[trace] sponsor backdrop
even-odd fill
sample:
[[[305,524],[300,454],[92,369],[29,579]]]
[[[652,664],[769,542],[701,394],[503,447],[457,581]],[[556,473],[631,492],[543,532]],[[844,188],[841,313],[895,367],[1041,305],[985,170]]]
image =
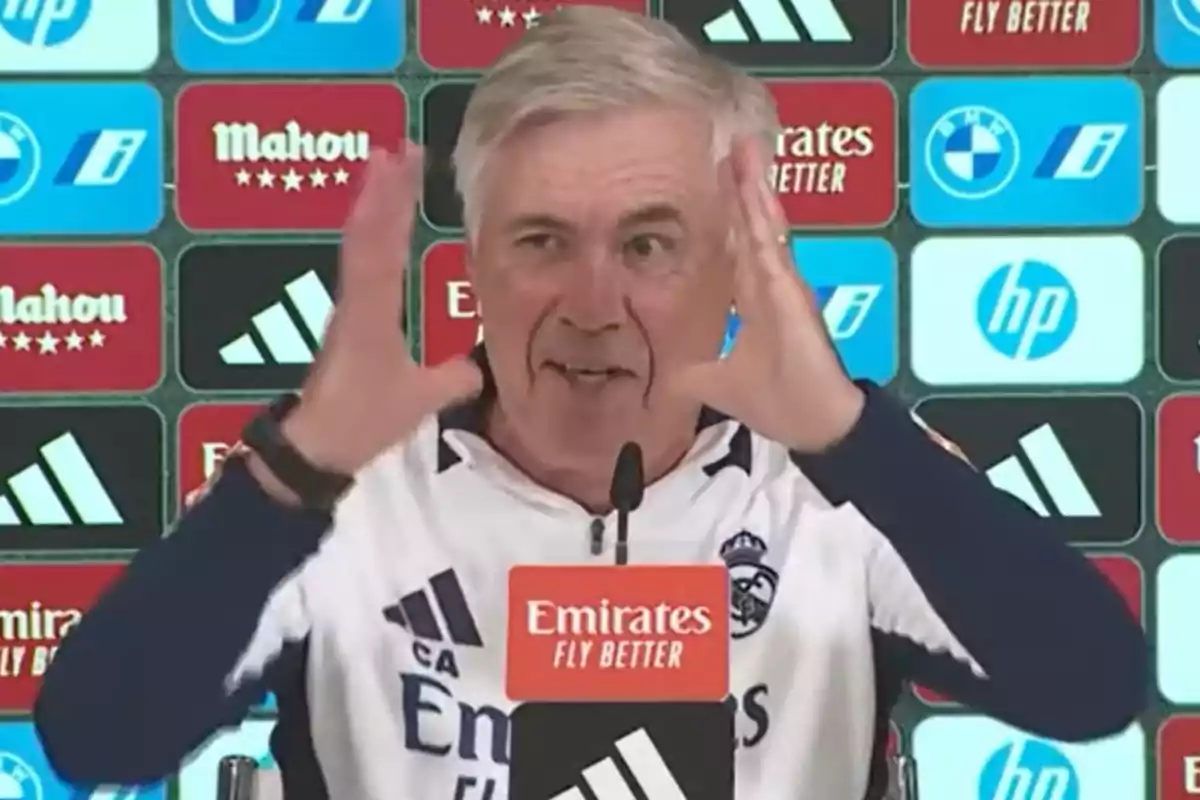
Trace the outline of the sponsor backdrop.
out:
[[[1190,617],[1200,597],[1200,477],[1200,0],[852,0],[606,0],[615,6],[666,17],[703,45],[769,79],[783,118],[774,181],[794,229],[798,267],[814,285],[834,340],[854,374],[886,384],[961,447],[993,483],[1052,520],[1060,535],[1096,558],[1156,639],[1151,711],[1140,724],[1101,744],[1075,745],[1033,739],[915,689],[896,712],[901,745],[919,759],[923,800],[1178,800],[1200,791],[1200,645]],[[0,773],[8,797],[77,797],[51,775],[26,718],[40,676],[58,643],[134,550],[161,534],[184,496],[210,473],[260,402],[298,384],[321,339],[336,271],[335,237],[371,145],[395,146],[406,134],[427,143],[432,161],[413,255],[410,330],[416,353],[434,363],[470,347],[481,335],[462,267],[461,214],[447,160],[472,83],[503,47],[555,4],[527,0],[120,0],[6,0],[0,3],[0,637]],[[206,746],[167,787],[104,790],[92,796],[210,799],[216,758],[235,751],[266,759],[267,705],[256,720]]]

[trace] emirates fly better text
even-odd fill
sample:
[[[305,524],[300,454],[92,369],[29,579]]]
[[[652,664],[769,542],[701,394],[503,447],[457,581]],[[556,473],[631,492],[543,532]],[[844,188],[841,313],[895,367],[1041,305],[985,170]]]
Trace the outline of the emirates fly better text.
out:
[[[692,606],[663,603],[655,605],[614,605],[605,597],[593,605],[561,605],[551,600],[531,599],[526,602],[526,624],[528,633],[533,636],[556,637],[553,664],[558,669],[679,669],[682,665],[687,637],[706,635],[713,629],[711,609],[702,605]]]

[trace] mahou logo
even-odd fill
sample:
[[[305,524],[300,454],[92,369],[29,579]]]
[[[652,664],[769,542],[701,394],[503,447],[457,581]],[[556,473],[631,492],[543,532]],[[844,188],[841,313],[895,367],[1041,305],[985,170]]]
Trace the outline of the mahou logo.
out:
[[[29,711],[40,687],[40,681],[62,640],[79,621],[85,612],[125,567],[121,564],[39,565],[29,564],[5,564],[0,567],[0,711],[25,713]]]
[[[423,329],[421,338],[422,362],[428,365],[435,365],[467,353],[482,340],[482,326],[478,318],[478,307],[465,272],[465,245],[460,242],[439,242],[426,249],[422,263],[423,310]]]
[[[158,385],[163,373],[162,342],[162,261],[153,247],[139,245],[35,246],[0,247],[0,391],[31,392],[146,391]]]
[[[782,129],[777,139],[771,178],[790,223],[796,226],[836,226],[871,227],[887,225],[894,216],[897,204],[896,131],[897,104],[894,92],[885,82],[874,80],[831,80],[827,81],[776,81],[767,83],[778,106]]]
[[[183,224],[193,230],[336,230],[343,224],[372,147],[397,148],[406,136],[406,99],[399,86],[385,83],[208,83],[188,86],[177,100],[176,131],[177,212]]]
[[[519,566],[509,572],[506,692],[514,701],[690,701],[723,700],[728,692],[729,600],[727,571],[721,566]]]
[[[228,453],[240,439],[243,428],[264,406],[257,404],[228,404],[202,403],[189,406],[180,415],[178,427],[178,488],[181,502],[190,494],[201,488],[217,471]]]

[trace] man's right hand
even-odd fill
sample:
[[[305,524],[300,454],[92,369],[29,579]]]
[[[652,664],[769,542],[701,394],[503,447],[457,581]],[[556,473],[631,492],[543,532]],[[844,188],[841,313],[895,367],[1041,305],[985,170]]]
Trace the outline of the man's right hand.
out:
[[[401,327],[406,278],[417,199],[423,179],[423,157],[419,147],[409,143],[402,154],[373,151],[364,184],[346,223],[342,237],[338,295],[321,350],[301,390],[301,402],[281,426],[284,435],[315,467],[352,475],[389,447],[411,435],[425,417],[480,393],[483,375],[474,363],[463,357],[429,369],[415,363]]]

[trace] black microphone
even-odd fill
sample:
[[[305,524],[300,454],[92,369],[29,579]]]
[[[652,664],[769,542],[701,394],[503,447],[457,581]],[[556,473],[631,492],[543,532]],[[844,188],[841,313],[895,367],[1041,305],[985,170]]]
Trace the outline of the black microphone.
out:
[[[626,442],[619,452],[614,470],[610,492],[610,501],[617,512],[617,535],[615,551],[615,565],[624,565],[628,564],[628,534],[629,514],[640,506],[644,493],[644,476],[641,446],[634,442]]]

